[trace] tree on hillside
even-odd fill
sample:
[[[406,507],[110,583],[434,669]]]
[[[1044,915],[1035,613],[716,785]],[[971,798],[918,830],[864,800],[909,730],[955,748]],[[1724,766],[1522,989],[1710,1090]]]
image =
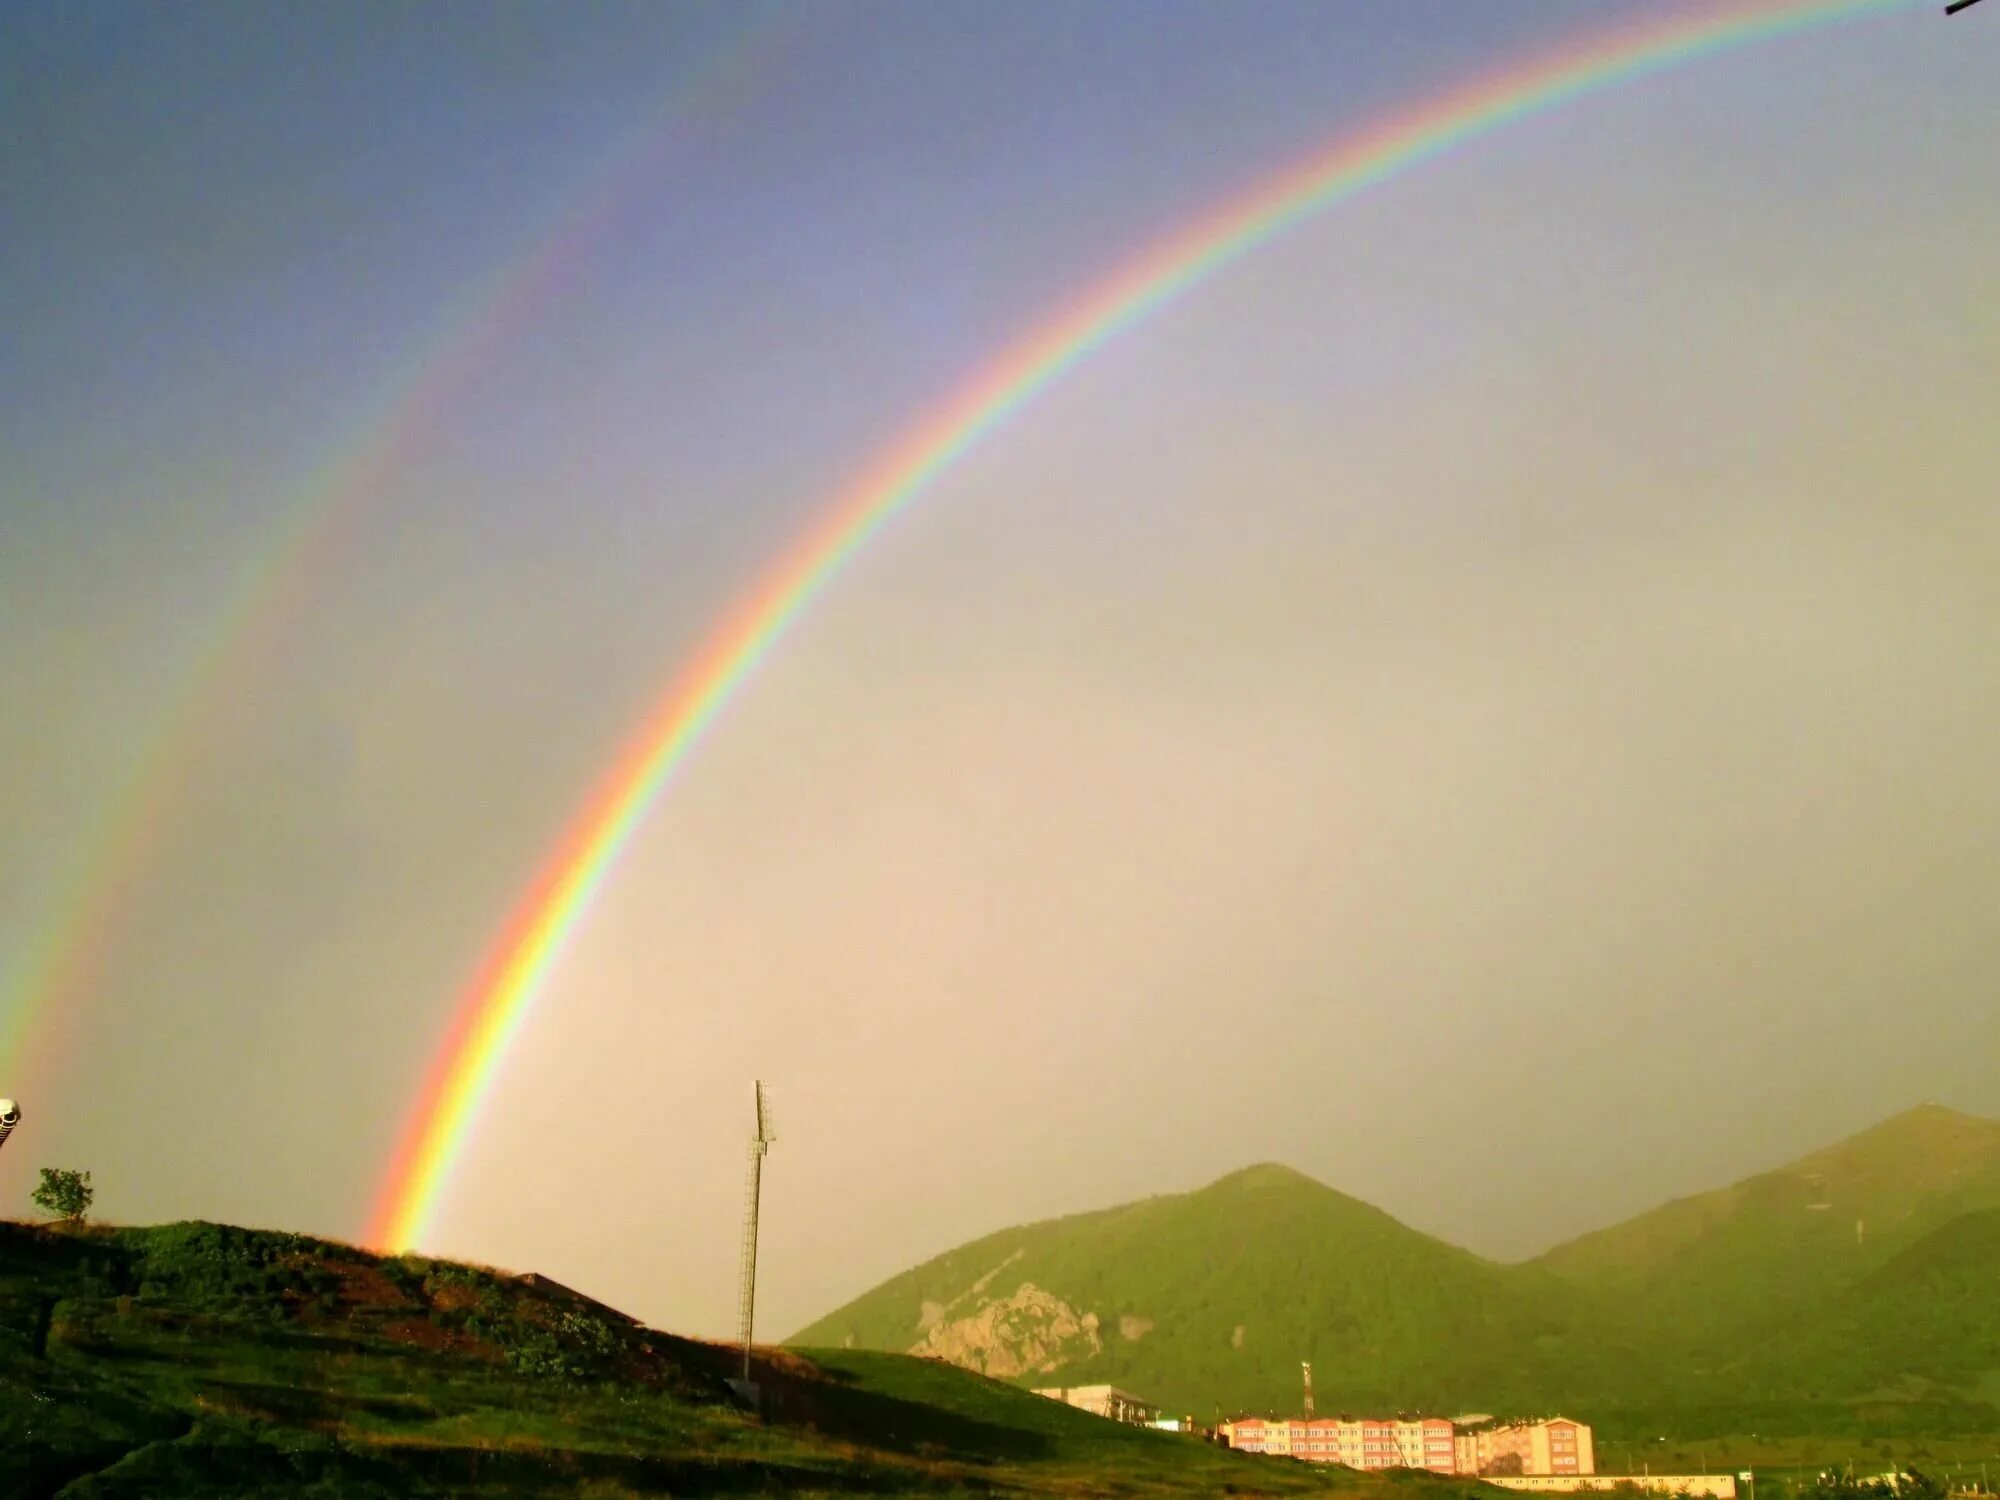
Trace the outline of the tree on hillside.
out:
[[[40,1168],[41,1183],[31,1195],[33,1202],[47,1214],[67,1224],[82,1224],[94,1198],[89,1171]]]

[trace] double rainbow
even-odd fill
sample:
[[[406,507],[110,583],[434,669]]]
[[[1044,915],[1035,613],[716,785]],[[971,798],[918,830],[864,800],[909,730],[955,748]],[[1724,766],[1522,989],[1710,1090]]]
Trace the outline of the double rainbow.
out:
[[[389,1165],[365,1237],[376,1247],[399,1251],[423,1241],[509,1049],[569,939],[658,796],[723,710],[817,597],[875,535],[972,447],[1014,417],[1039,393],[1108,340],[1287,229],[1483,134],[1584,96],[1720,52],[1895,8],[1908,0],[1764,0],[1709,6],[1650,24],[1591,34],[1521,66],[1474,80],[1336,140],[1160,240],[1010,346],[866,466],[728,615],[665,693],[588,799],[517,908],[460,1002]]]

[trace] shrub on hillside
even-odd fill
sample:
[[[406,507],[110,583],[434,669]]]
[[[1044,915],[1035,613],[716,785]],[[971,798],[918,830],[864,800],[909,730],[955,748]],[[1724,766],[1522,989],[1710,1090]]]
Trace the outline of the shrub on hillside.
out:
[[[40,1168],[40,1184],[31,1195],[32,1202],[47,1214],[65,1223],[74,1225],[83,1223],[94,1198],[89,1171]]]
[[[250,1231],[196,1220],[154,1228],[134,1237],[132,1274],[140,1296],[252,1304],[272,1316],[281,1316],[286,1303],[311,1299],[324,1305],[330,1301],[340,1280],[318,1261],[346,1253],[338,1247],[297,1234]]]

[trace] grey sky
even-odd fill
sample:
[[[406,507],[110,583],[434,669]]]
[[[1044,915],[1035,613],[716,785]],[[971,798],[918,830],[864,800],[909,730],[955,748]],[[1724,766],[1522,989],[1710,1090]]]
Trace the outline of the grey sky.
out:
[[[780,1136],[768,1170],[763,1327],[784,1332],[916,1259],[1002,1224],[1192,1185],[1274,1157],[1471,1248],[1508,1256],[1787,1158],[1922,1099],[2000,1114],[1995,1003],[2000,451],[1983,400],[2000,376],[1990,25],[1911,16],[1708,61],[1492,135],[1294,233],[1099,353],[956,468],[850,570],[727,716],[635,841],[525,1028],[440,1218],[435,1249],[547,1272],[691,1333],[730,1326],[749,1079],[772,1082]],[[985,353],[1125,252],[1320,139],[1578,23],[1587,6],[1528,4],[1506,25],[1442,4],[1374,8],[1079,7],[988,14],[856,5],[805,24],[574,251],[422,433],[205,739],[46,1075],[11,1084],[30,1116],[0,1162],[0,1205],[19,1210],[35,1164],[89,1166],[113,1218],[213,1217],[354,1235],[451,1004],[593,777],[717,612],[858,463]],[[218,9],[163,48],[111,9],[37,21],[29,40],[59,81],[0,103],[11,137],[69,145],[7,169],[14,245],[1,422],[0,943],[25,952],[61,867],[231,585],[447,299],[519,252],[657,100],[674,46],[717,45],[722,12],[675,9],[486,33],[469,9],[405,37],[393,9],[305,10],[249,39]]]

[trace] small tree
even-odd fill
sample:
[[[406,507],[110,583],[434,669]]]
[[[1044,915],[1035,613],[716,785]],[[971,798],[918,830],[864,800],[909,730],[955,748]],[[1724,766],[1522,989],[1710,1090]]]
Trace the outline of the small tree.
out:
[[[40,1169],[41,1182],[32,1194],[32,1201],[47,1214],[65,1223],[75,1225],[83,1222],[94,1198],[90,1172],[45,1168]]]

